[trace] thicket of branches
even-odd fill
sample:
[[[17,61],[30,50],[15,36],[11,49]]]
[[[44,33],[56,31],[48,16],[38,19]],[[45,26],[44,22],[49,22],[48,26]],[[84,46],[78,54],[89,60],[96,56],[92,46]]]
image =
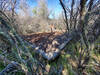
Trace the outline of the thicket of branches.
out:
[[[3,61],[5,65],[9,64],[5,69],[0,72],[0,75],[8,75],[6,74],[10,73],[10,75],[15,72],[19,70],[20,70],[26,74],[27,75],[33,75],[37,74],[38,75],[38,66],[41,66],[43,69],[43,67],[40,62],[36,60],[37,59],[33,57],[34,53],[34,51],[33,52],[32,54],[31,50],[34,50],[34,49],[35,47],[36,46],[32,45],[21,38],[22,37],[18,34],[18,30],[15,28],[21,24],[16,24],[18,23],[18,19],[17,14],[15,11],[16,8],[19,1],[20,0],[1,0],[0,3],[0,62],[1,60]],[[77,62],[78,66],[77,68],[78,70],[78,75],[82,75],[81,74],[87,66],[90,60],[91,56],[92,46],[97,37],[100,35],[100,25],[99,27],[100,21],[100,15],[99,17],[100,11],[100,1],[98,0],[97,1],[93,0],[79,0],[81,1],[75,0],[71,0],[71,8],[68,8],[66,0],[59,0],[60,3],[64,11],[64,21],[66,24],[67,32],[69,33],[75,31],[79,32],[80,36],[75,36],[77,37],[75,38],[80,37],[77,41],[79,40],[80,43],[80,47],[78,49],[76,46],[76,51],[80,51],[78,56],[76,57],[75,57],[78,63]],[[43,13],[44,12],[38,13],[43,15],[42,18],[47,18],[48,16],[49,15],[45,13],[48,11],[46,11]],[[89,34],[93,35],[92,39],[90,39]],[[44,11],[47,8],[43,8]],[[34,11],[35,13],[37,12],[35,11]],[[24,7],[23,10],[24,12]],[[91,22],[92,20],[92,24]]]
[[[78,75],[79,73],[79,75],[82,74],[82,73],[88,64],[90,60],[91,56],[91,51],[93,50],[93,46],[92,48],[94,42],[97,37],[95,37],[100,35],[100,33],[98,31],[99,30],[100,32],[100,29],[96,29],[97,31],[97,32],[93,32],[95,31],[95,26],[100,27],[98,26],[100,19],[100,18],[98,15],[94,15],[97,13],[100,14],[100,6],[99,6],[100,4],[98,0],[97,1],[93,0],[81,0],[79,1],[75,0],[71,0],[71,8],[69,8],[69,6],[67,4],[67,0],[59,0],[64,12],[65,17],[64,15],[64,17],[67,28],[67,29],[69,32],[74,30],[78,30],[78,31],[80,34],[80,53],[78,57],[77,56],[78,60],[78,68],[77,68],[79,71]],[[94,36],[93,38],[89,38],[89,37],[91,34],[92,31],[92,36]],[[76,49],[77,51],[77,46]],[[92,20],[92,24],[91,22]],[[98,24],[97,22],[98,20]]]

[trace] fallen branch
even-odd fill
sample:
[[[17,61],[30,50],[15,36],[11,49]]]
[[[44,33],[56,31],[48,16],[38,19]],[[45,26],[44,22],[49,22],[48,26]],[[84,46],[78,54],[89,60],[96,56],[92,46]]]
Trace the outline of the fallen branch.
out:
[[[20,70],[25,71],[23,70],[22,69],[21,63],[20,65],[18,62],[8,60],[7,58],[2,55],[0,55],[0,61],[2,61],[6,63],[7,65],[8,63],[7,67],[4,68],[0,73],[0,75],[2,75],[6,74],[10,72],[12,72],[16,70]]]
[[[15,62],[11,62],[13,63],[8,64],[6,68],[3,69],[0,73],[0,75],[6,75],[11,72],[14,72],[16,70],[21,69],[21,65],[20,67],[19,63]]]
[[[60,55],[60,53],[65,47],[72,39],[73,35],[70,35],[68,39],[67,37],[68,37],[66,34],[66,38],[67,40],[63,42],[63,43],[58,46],[59,47],[54,50],[56,51],[49,52],[47,53],[43,51],[45,50],[39,49],[38,48],[37,46],[35,52],[41,55],[43,58],[48,60],[49,61],[53,60]],[[56,39],[55,38],[55,40],[56,40]]]

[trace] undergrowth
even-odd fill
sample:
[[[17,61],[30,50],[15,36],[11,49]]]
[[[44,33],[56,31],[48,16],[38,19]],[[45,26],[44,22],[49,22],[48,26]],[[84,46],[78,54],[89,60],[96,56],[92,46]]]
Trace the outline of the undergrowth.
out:
[[[61,53],[61,55],[55,60],[51,62],[46,62],[45,65],[46,63],[45,69],[46,67],[46,72],[43,72],[43,75],[78,75],[78,70],[79,72],[78,67],[78,58],[80,54],[79,49],[80,44],[79,42],[73,43],[73,41],[71,41]],[[90,55],[90,59],[85,69],[84,68],[84,72],[80,75],[84,74],[83,75],[85,74],[86,75],[99,75],[100,73],[100,50],[99,52],[100,48],[100,37],[95,41],[93,46],[94,46],[93,50],[91,50]],[[4,66],[3,62],[0,61],[0,71],[1,71],[5,68],[5,64]],[[16,75],[24,75],[24,73],[23,73],[19,71],[19,72],[16,73]],[[76,51],[76,47],[77,45],[77,49]],[[44,59],[43,61],[45,61]],[[34,57],[34,54],[33,55]]]

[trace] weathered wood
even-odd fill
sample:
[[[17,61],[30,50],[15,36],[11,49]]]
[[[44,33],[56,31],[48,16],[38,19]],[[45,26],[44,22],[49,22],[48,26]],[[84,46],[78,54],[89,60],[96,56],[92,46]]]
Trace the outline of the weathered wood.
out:
[[[60,55],[60,53],[66,45],[70,42],[70,40],[72,40],[72,37],[70,37],[68,38],[66,37],[67,40],[65,41],[62,44],[59,44],[59,46],[55,48],[55,50],[53,51],[52,50],[51,51],[46,53],[46,52],[43,50],[42,49],[39,49],[39,47],[36,47],[35,50],[36,53],[40,54],[43,58],[47,59],[48,61],[54,60],[58,56]],[[56,39],[55,39],[56,40]],[[52,48],[51,49],[52,49]]]

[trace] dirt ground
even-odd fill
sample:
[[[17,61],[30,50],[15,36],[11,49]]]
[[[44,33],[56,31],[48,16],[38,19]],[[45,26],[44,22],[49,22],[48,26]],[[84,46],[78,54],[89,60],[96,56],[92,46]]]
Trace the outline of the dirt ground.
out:
[[[51,48],[54,48],[58,46],[57,45],[56,43],[55,47],[52,45],[54,40],[55,39],[59,41],[60,43],[63,42],[63,38],[62,40],[61,37],[63,34],[63,32],[43,32],[45,33],[40,33],[32,34],[24,35],[24,39],[30,42],[31,43],[35,43],[37,47],[38,45],[39,47],[40,48],[46,52],[49,52]],[[48,49],[49,49],[49,50],[48,51]]]

